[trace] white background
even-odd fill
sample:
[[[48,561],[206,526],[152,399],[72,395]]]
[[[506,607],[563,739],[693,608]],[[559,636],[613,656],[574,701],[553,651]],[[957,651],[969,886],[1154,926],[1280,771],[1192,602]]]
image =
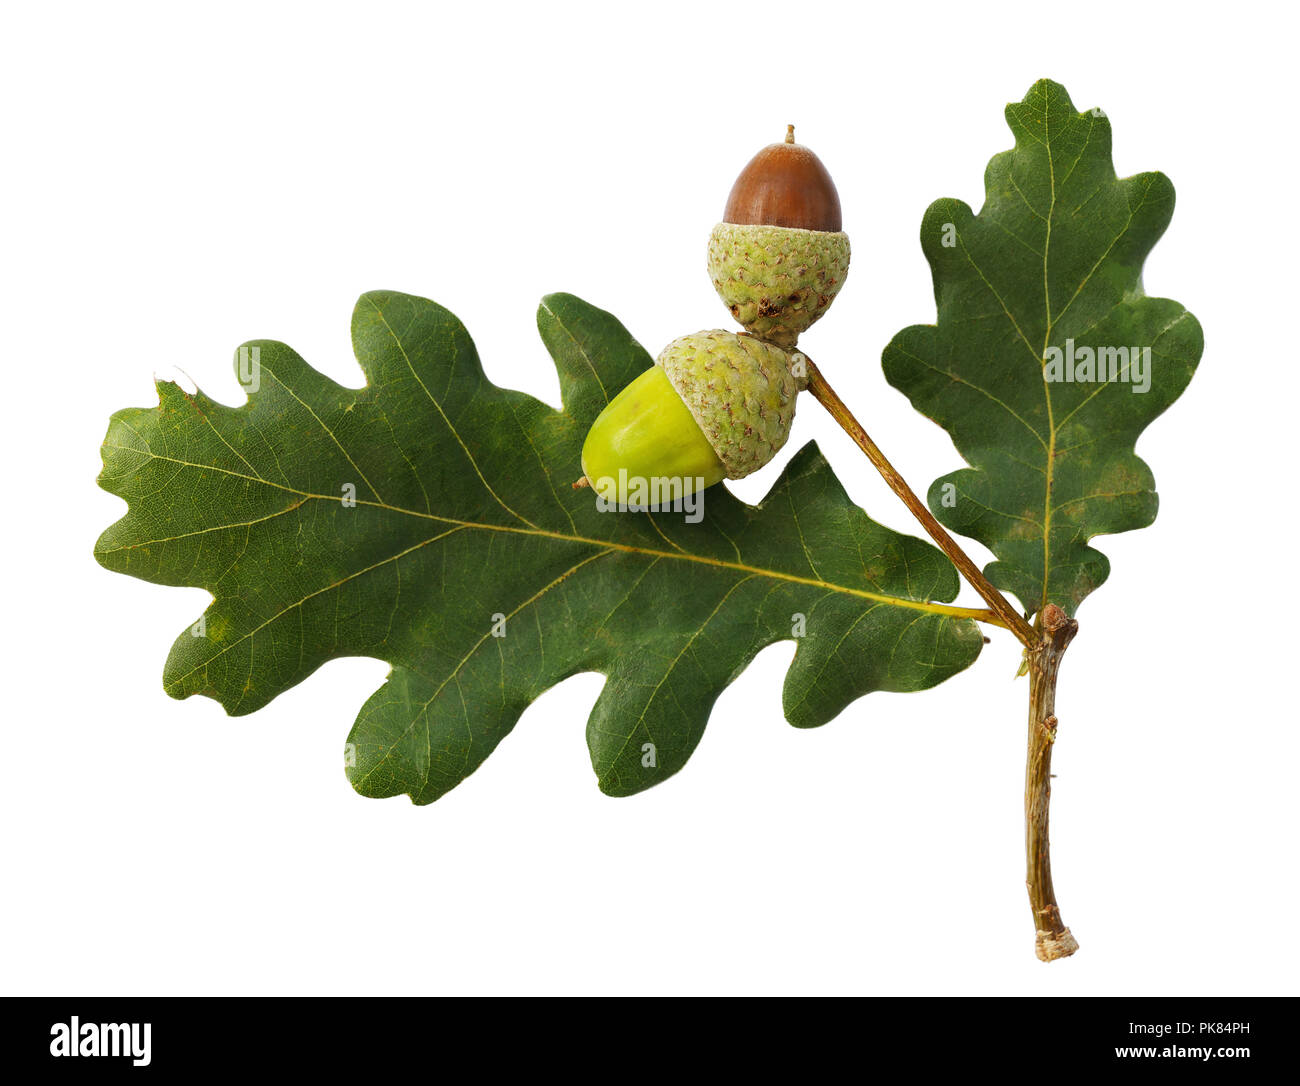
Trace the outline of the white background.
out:
[[[1293,13],[1288,7],[1147,5],[678,5],[240,5],[30,5],[9,9],[4,43],[5,519],[3,872],[0,989],[10,993],[1296,993],[1294,590],[1295,299]],[[1021,801],[1026,683],[1012,681],[1020,653],[1000,630],[974,668],[930,693],[868,696],[823,729],[801,733],[782,722],[779,689],[794,646],[772,646],[722,698],[688,768],[653,792],[618,801],[597,792],[582,733],[602,678],[582,675],[543,696],[479,773],[433,807],[358,798],[343,778],[339,753],[357,708],[387,672],[375,659],[336,660],[254,716],[231,720],[210,700],[169,700],[159,681],[169,644],[207,605],[206,593],[139,583],[98,568],[91,545],[124,506],[93,484],[108,414],[155,401],[151,378],[179,367],[224,403],[242,402],[230,357],[247,338],[282,338],[336,380],[360,383],[348,344],[351,304],[363,290],[388,287],[439,299],[467,323],[491,378],[558,404],[558,385],[533,321],[542,294],[566,289],[616,312],[652,352],[679,334],[728,323],[703,270],[705,239],[743,162],[792,122],[837,178],[855,256],[846,291],[804,343],[916,488],[960,464],[949,440],[882,380],[878,355],[895,330],[934,318],[930,279],[917,239],[922,210],[943,194],[980,206],[985,161],[1012,143],[1001,110],[1045,74],[1111,116],[1119,174],[1161,168],[1178,186],[1178,210],[1146,268],[1147,292],[1180,299],[1205,325],[1208,349],[1190,390],[1139,442],[1158,479],[1162,512],[1151,529],[1098,542],[1114,563],[1111,581],[1085,603],[1061,682],[1052,831],[1059,900],[1083,950],[1050,966],[1036,961],[1023,877]],[[778,464],[734,487],[755,501],[796,448],[816,437],[857,501],[889,526],[919,534],[904,509],[811,400]]]

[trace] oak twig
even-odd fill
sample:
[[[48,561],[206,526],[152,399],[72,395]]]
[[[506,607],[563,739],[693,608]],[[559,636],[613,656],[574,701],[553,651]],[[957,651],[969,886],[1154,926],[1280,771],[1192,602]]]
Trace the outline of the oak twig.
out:
[[[1049,836],[1048,832],[1052,747],[1056,737],[1058,721],[1054,714],[1056,685],[1061,657],[1077,632],[1078,624],[1056,605],[1048,603],[1039,614],[1036,627],[1031,625],[986,577],[934,517],[884,455],[806,354],[807,388],[853,440],[973,588],[980,594],[998,620],[1023,643],[1030,682],[1029,730],[1025,788],[1027,887],[1036,930],[1036,954],[1042,962],[1073,955],[1079,945],[1062,920],[1051,877]]]
[[[1049,832],[1049,810],[1051,787],[1051,756],[1059,722],[1054,713],[1056,688],[1060,659],[1078,631],[1078,623],[1057,606],[1049,603],[1040,613],[1038,625],[1043,635],[1039,646],[1029,653],[1030,699],[1025,790],[1027,888],[1036,929],[1036,953],[1040,960],[1049,961],[1072,955],[1078,948],[1078,943],[1063,922],[1055,896],[1051,874]]]

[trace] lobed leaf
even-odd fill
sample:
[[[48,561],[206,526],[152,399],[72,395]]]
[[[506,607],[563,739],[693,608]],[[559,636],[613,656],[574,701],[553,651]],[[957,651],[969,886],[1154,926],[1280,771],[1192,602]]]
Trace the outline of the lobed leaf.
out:
[[[1148,526],[1159,505],[1151,470],[1134,452],[1138,435],[1187,387],[1201,355],[1204,337],[1196,319],[1177,302],[1146,296],[1142,283],[1142,263],[1169,223],[1174,205],[1174,187],[1160,172],[1117,180],[1112,163],[1110,120],[1099,110],[1076,112],[1063,86],[1044,79],[1005,111],[1016,147],[992,158],[985,175],[986,202],[977,216],[960,200],[941,199],[930,206],[922,221],[921,242],[932,271],[938,316],[936,325],[906,327],[882,354],[885,376],[923,413],[946,428],[969,466],[937,479],[927,494],[931,510],[946,527],[981,541],[998,557],[984,572],[996,586],[1017,595],[1029,615],[1053,602],[1069,613],[1108,577],[1110,563],[1088,543],[1095,536]]]
[[[851,503],[814,445],[800,450],[760,506],[747,506],[718,486],[705,492],[703,521],[689,524],[682,513],[601,513],[591,490],[575,491],[581,443],[596,414],[652,360],[614,317],[562,293],[544,299],[537,323],[562,380],[563,411],[487,380],[467,331],[450,312],[430,301],[388,291],[363,295],[353,314],[353,343],[367,383],[359,390],[332,383],[281,342],[246,343],[236,362],[257,387],[237,409],[159,382],[159,406],[114,414],[103,448],[102,486],[128,500],[128,513],[101,536],[94,553],[105,567],[158,583],[203,587],[214,596],[201,621],[178,637],[165,666],[164,686],[172,696],[210,695],[234,715],[251,713],[334,657],[362,655],[388,660],[393,672],[362,708],[350,735],[348,778],[362,794],[432,802],[470,774],[509,732],[528,703],[566,677],[591,670],[608,677],[586,727],[591,757],[603,791],[634,794],[678,771],[698,743],[715,699],[765,645],[800,634],[783,692],[786,717],[798,727],[821,725],[869,690],[924,690],[971,664],[983,642],[969,611],[946,605],[958,592],[956,572],[940,551],[876,524]]]

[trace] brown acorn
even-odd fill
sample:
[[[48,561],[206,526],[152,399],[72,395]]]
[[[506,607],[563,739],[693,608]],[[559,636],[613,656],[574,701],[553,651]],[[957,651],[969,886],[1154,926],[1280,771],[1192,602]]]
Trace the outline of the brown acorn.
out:
[[[794,347],[800,334],[823,315],[841,288],[848,271],[850,252],[848,237],[843,231],[839,195],[825,166],[811,150],[794,142],[794,127],[790,125],[784,142],[765,146],[744,168],[731,189],[723,219],[710,234],[708,264],[713,285],[737,321],[755,336],[786,348]]]

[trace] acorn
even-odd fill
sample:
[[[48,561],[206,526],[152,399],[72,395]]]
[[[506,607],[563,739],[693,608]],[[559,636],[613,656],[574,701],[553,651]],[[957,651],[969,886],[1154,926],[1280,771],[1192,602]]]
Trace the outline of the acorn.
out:
[[[608,503],[636,505],[647,492],[684,497],[727,478],[739,479],[761,468],[784,446],[789,434],[798,392],[807,384],[800,357],[753,336],[719,329],[678,337],[663,350],[654,365],[636,378],[606,406],[589,431],[581,453],[584,480]]]
[[[633,380],[598,416],[586,438],[581,455],[584,476],[574,486],[591,485],[604,501],[621,506],[641,506],[646,495],[683,497],[723,480],[743,478],[767,464],[788,440],[798,392],[806,386],[806,359],[794,349],[800,334],[825,312],[843,284],[849,264],[849,242],[842,230],[839,196],[825,167],[810,150],[794,143],[793,126],[789,126],[785,142],[764,147],[743,170],[731,190],[721,223],[712,230],[709,246],[709,270],[716,289],[747,333],[711,330],[677,338],[662,351],[653,367]]]
[[[790,125],[784,142],[767,145],[746,165],[732,187],[721,222],[711,232],[708,249],[708,271],[715,288],[737,321],[757,337],[787,348],[796,345],[799,335],[823,315],[840,290],[849,270],[850,248],[843,226],[838,192],[826,168],[811,150],[794,142],[794,126]]]

